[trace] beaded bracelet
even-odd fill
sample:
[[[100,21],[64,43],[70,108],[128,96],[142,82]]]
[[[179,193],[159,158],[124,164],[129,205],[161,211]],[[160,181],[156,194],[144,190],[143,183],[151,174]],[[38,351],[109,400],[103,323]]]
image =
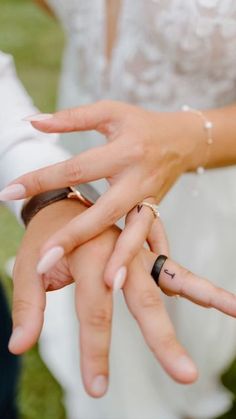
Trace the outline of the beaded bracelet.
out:
[[[202,112],[187,105],[183,105],[182,107],[182,111],[185,112],[190,112],[198,116],[202,119],[204,128],[206,132],[207,138],[206,143],[208,147],[207,148],[206,156],[204,165],[202,166],[198,166],[196,170],[197,174],[201,175],[205,172],[205,168],[208,162],[209,158],[210,147],[213,143],[213,139],[212,135],[213,125],[212,121],[208,120],[204,114]]]

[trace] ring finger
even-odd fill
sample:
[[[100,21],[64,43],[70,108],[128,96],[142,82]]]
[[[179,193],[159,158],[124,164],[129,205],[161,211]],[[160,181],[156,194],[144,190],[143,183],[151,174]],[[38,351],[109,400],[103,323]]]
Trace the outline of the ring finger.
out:
[[[124,290],[125,298],[130,310],[138,322],[144,337],[149,347],[169,375],[178,382],[183,383],[191,383],[195,381],[197,377],[197,370],[193,362],[179,342],[177,340],[174,329],[161,298],[160,291],[156,286],[153,280],[144,268],[141,260],[135,259],[129,269],[129,280],[125,283]]]
[[[116,242],[116,244],[111,257],[108,261],[104,276],[105,282],[115,290],[117,290],[123,286],[127,269],[127,267],[146,241],[156,217],[151,209],[145,206],[137,205],[129,212],[126,218],[126,224],[124,229],[119,236]],[[154,202],[154,198],[149,198],[144,201],[153,204]]]

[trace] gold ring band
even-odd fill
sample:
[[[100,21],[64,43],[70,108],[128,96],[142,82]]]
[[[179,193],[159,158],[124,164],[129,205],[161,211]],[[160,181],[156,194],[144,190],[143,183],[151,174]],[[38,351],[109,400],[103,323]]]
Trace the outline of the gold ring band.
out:
[[[157,205],[149,203],[150,202],[143,201],[142,202],[138,204],[138,210],[140,211],[143,206],[145,206],[151,209],[152,212],[155,218],[159,218],[160,216],[159,209]]]

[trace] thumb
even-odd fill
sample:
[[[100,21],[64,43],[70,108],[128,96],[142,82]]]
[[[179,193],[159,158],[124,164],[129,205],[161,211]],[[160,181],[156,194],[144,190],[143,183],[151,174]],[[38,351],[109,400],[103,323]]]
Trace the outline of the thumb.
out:
[[[34,128],[44,132],[51,133],[96,130],[105,134],[108,132],[107,127],[110,121],[115,118],[120,107],[116,102],[103,100],[92,104],[74,108],[67,109],[51,114],[38,114],[27,117],[23,120],[31,122]]]

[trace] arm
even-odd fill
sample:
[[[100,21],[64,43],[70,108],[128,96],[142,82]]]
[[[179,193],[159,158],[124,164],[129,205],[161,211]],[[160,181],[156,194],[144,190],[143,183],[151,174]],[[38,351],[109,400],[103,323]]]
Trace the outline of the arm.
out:
[[[15,71],[13,59],[8,55],[0,52],[0,139],[0,186],[2,187],[16,177],[35,169],[67,159],[70,155],[56,144],[57,135],[53,136],[46,135],[38,132],[24,121],[22,119],[26,112],[33,114],[37,111],[27,93],[20,82]],[[22,206],[22,202],[13,202],[8,204],[11,209],[19,219]]]

